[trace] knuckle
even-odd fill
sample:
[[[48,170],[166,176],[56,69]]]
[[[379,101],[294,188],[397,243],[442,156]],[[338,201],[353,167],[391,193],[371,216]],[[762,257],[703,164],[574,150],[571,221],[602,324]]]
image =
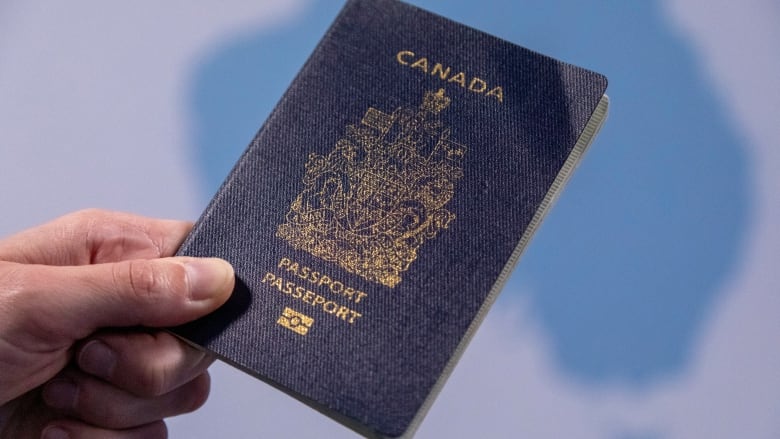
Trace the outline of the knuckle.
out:
[[[184,299],[189,297],[189,293],[190,287],[186,270],[183,265],[176,263],[168,263],[168,273],[166,287],[170,292],[178,298]]]
[[[142,304],[144,309],[151,307],[157,307],[158,311],[162,311],[166,307],[175,306],[176,302],[180,304],[188,298],[189,287],[185,268],[180,264],[167,261],[138,259],[115,264],[114,281],[117,291],[127,291],[133,299]]]
[[[0,262],[0,290],[3,296],[13,298],[26,289],[27,280],[22,271],[20,265],[8,262]]]
[[[137,391],[139,396],[148,397],[156,397],[169,393],[172,381],[171,371],[166,368],[157,366],[153,368],[147,368],[139,378]]]
[[[0,263],[0,314],[11,316],[24,316],[24,319],[6,319],[0,323],[0,327],[11,324],[11,328],[5,330],[13,330],[21,328],[14,328],[14,322],[27,328],[27,332],[34,334],[40,334],[52,326],[46,309],[41,310],[40,303],[45,300],[36,286],[35,278],[36,274],[25,265],[10,263]]]
[[[153,398],[163,395],[167,392],[167,384],[168,380],[165,373],[156,373],[153,371],[149,371],[140,377],[139,377],[135,391],[139,397]]]
[[[139,435],[138,437],[141,437],[145,439],[165,439],[169,438],[166,424],[162,421],[157,421],[143,427],[138,431]]]
[[[27,292],[29,290],[28,285],[28,278],[24,274],[20,267],[12,263],[0,262],[0,314],[11,316],[17,314],[21,314],[30,303]],[[10,321],[6,319],[0,326],[7,325]]]
[[[136,296],[143,300],[147,300],[156,301],[160,283],[161,282],[160,275],[161,275],[155,267],[145,261],[134,261],[127,261],[127,283],[132,293]]]
[[[95,223],[106,218],[109,214],[109,211],[96,208],[88,208],[75,211],[64,216],[63,220],[75,227],[84,229],[90,227]]]
[[[168,392],[170,387],[169,378],[163,369],[170,354],[165,350],[160,348],[157,334],[142,332],[134,332],[131,336],[124,336],[118,343],[116,338],[110,345],[117,353],[119,359],[116,366],[116,370],[111,380],[116,386],[138,397],[145,398],[153,398]]]
[[[103,427],[110,428],[125,428],[126,408],[121,404],[112,403],[107,400],[95,386],[88,383],[82,383],[79,387],[78,397],[76,403],[75,412],[82,418],[93,422]]]
[[[156,304],[164,300],[165,287],[167,283],[166,273],[158,267],[158,265],[150,261],[142,260],[131,260],[121,264],[117,264],[114,275],[115,281],[119,290],[128,290],[139,302]]]
[[[72,299],[78,295],[69,296],[67,279],[57,270],[43,265],[10,263],[0,262],[0,314],[9,317],[0,320],[0,332],[6,331],[13,336],[23,350],[40,351],[51,350],[53,346],[65,350],[77,339],[87,336],[92,330],[89,325],[73,325],[73,319],[81,317],[84,307],[78,308],[72,304],[79,299]],[[87,290],[100,291],[100,284],[90,278],[79,275],[77,285],[83,285]]]
[[[153,338],[155,356],[147,361],[137,380],[139,384],[138,391],[144,396],[156,397],[171,392],[191,379],[190,372],[194,366],[192,360],[188,355],[187,348],[177,340],[165,333],[159,332]]]
[[[185,413],[191,412],[203,406],[207,400],[210,392],[210,377],[207,371],[192,380],[188,385],[188,400],[184,405],[182,409],[184,414]]]

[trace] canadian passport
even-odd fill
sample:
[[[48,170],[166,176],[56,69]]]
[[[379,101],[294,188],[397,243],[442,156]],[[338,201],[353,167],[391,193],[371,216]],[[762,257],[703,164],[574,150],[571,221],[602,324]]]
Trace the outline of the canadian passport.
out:
[[[539,223],[601,125],[607,111],[606,78],[596,73],[561,62],[395,0],[352,0],[348,2],[216,194],[178,253],[182,255],[222,257],[234,265],[238,284],[229,302],[210,316],[174,329],[175,333],[369,437],[411,436],[502,286]]]

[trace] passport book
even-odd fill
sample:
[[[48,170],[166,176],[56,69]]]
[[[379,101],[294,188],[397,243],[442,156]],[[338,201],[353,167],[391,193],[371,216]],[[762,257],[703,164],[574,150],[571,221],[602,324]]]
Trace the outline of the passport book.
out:
[[[224,182],[182,246],[179,255],[222,257],[234,265],[238,285],[228,302],[213,314],[173,330],[176,334],[368,437],[411,436],[497,295],[530,238],[600,127],[607,111],[606,80],[602,75],[556,60],[395,0],[350,0],[345,6]]]

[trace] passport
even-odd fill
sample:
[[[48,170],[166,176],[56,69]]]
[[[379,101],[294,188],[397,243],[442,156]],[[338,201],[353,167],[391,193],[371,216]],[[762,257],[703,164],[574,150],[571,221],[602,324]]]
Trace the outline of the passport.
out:
[[[179,250],[179,255],[221,257],[235,266],[236,291],[222,309],[172,332],[368,437],[411,437],[499,292],[527,244],[604,120],[608,105],[605,76],[551,58],[395,0],[349,0],[226,179]]]

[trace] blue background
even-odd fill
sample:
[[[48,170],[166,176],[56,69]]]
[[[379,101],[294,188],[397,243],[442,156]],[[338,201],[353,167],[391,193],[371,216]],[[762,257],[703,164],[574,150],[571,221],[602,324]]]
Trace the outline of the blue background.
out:
[[[613,2],[543,1],[477,7],[468,1],[428,2],[416,4],[527,47],[600,72],[609,77],[611,105],[609,120],[563,196],[529,247],[498,306],[510,305],[521,294],[532,294],[533,309],[553,339],[556,359],[567,374],[586,383],[625,382],[639,387],[680,371],[688,357],[692,343],[718,291],[719,284],[732,269],[749,208],[744,153],[687,41],[676,34],[662,15],[658,2]],[[318,1],[288,25],[229,42],[204,59],[196,74],[191,96],[197,134],[197,157],[203,176],[203,199],[209,199],[339,10],[335,2]]]
[[[537,51],[598,71],[609,77],[610,114],[606,124],[525,253],[513,275],[420,428],[418,437],[644,438],[780,438],[780,280],[780,195],[780,148],[780,56],[780,4],[764,0],[575,1],[419,0],[416,4]],[[0,146],[0,237],[71,211],[94,206],[153,216],[195,220],[328,27],[343,2],[326,0],[226,0],[216,3],[75,0],[66,3],[8,0],[0,2]],[[219,362],[212,369],[212,393],[208,403],[195,413],[167,420],[172,438],[355,437],[350,431],[269,386]]]

